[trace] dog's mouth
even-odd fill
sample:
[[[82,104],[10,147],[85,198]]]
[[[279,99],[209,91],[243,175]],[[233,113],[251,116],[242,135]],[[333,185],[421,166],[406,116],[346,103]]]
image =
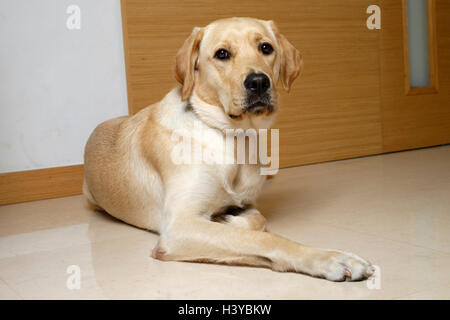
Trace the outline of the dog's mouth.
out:
[[[259,101],[247,106],[246,111],[247,112],[258,115],[268,111],[269,113],[273,111],[273,106],[271,103],[267,103],[264,101]]]
[[[244,110],[249,113],[256,114],[261,114],[266,112],[270,113],[273,112],[274,107],[271,95],[267,93],[266,94],[260,95],[248,95],[247,98],[246,105]]]
[[[270,95],[266,94],[268,95],[261,96],[248,96],[244,104],[242,109],[242,113],[238,114],[229,113],[228,115],[231,119],[236,120],[241,120],[244,114],[258,115],[265,114],[271,114],[274,110],[274,104]]]
[[[238,120],[242,119],[242,114],[236,115],[230,113],[229,116],[230,118],[234,120]]]

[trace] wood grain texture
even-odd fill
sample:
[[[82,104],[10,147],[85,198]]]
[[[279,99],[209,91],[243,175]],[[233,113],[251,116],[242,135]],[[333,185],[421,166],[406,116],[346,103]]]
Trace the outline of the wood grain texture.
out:
[[[84,174],[83,165],[75,165],[71,166],[34,170],[8,173],[0,174],[0,205],[36,200],[68,196],[72,195],[81,194],[82,190],[82,185]]]
[[[173,60],[175,54],[194,26],[203,26],[216,19],[233,16],[247,16],[276,21],[279,28],[303,55],[305,65],[304,74],[295,82],[290,94],[281,94],[281,111],[275,127],[280,129],[280,163],[282,167],[380,153],[382,149],[380,114],[380,60],[379,53],[380,31],[366,29],[366,7],[379,1],[351,0],[337,1],[333,0],[301,1],[282,0],[278,1],[253,0],[245,1],[212,1],[190,0],[181,2],[177,0],[161,1],[123,0],[126,45],[128,90],[130,113],[134,113],[146,106],[159,100],[176,84],[173,74]]]
[[[450,11],[450,2],[445,0],[435,0],[436,26],[436,51],[435,54],[438,73],[434,76],[438,77],[439,89],[437,93],[431,94],[424,92],[414,95],[405,95],[405,76],[404,67],[405,63],[404,46],[408,44],[403,41],[404,30],[402,25],[403,17],[402,2],[383,0],[382,5],[383,19],[381,33],[381,115],[383,143],[383,151],[388,152],[450,143],[450,103],[449,99],[450,81],[450,25],[449,21]]]

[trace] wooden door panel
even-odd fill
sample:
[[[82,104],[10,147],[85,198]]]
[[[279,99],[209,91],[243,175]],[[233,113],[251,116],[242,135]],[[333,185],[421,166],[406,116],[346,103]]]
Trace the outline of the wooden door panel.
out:
[[[387,152],[450,143],[450,103],[449,99],[450,79],[450,2],[446,0],[437,0],[435,5],[436,11],[438,81],[439,85],[438,93],[417,95],[406,95],[404,76],[406,75],[403,51],[404,47],[403,34],[402,1],[383,0],[382,5],[381,54],[381,113],[383,145],[383,151]]]

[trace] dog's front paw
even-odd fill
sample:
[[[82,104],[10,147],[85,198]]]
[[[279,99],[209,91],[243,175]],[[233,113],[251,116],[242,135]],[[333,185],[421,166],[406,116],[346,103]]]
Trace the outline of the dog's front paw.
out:
[[[319,268],[317,275],[332,281],[343,281],[347,280],[352,281],[357,281],[366,279],[375,273],[375,268],[368,262],[355,254],[334,250],[327,250],[316,266]]]

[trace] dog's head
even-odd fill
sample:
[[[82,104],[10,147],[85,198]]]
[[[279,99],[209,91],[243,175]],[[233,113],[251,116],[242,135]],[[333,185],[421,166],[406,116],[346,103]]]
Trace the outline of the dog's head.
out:
[[[278,30],[273,21],[266,21],[250,18],[230,18],[216,21],[203,28],[195,28],[176,55],[175,72],[176,78],[182,85],[182,100],[188,100],[192,95],[209,105],[219,107],[222,114],[231,123],[237,123],[245,118],[266,117],[272,117],[277,109],[277,95],[276,86],[279,80],[288,92],[293,82],[300,74],[302,67],[302,59],[300,54]]]

